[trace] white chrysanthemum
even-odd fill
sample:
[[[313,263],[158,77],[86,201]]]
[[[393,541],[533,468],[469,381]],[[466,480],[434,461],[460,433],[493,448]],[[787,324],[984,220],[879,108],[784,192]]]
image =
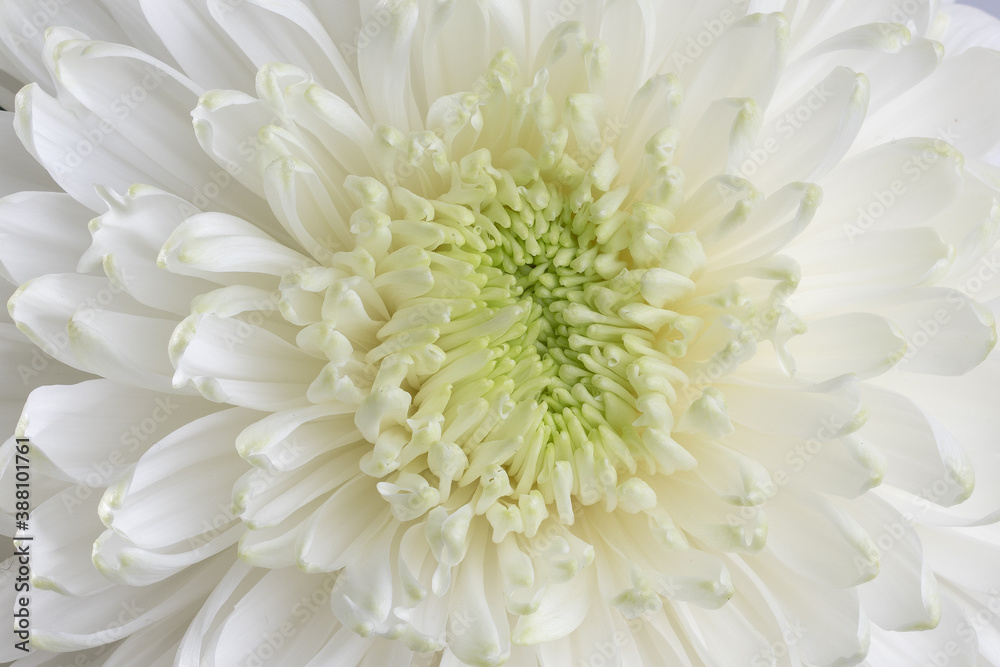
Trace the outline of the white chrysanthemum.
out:
[[[7,93],[0,178],[0,264],[14,291],[3,331],[4,429],[30,441],[30,547],[31,656],[4,642],[0,659],[33,665],[554,666],[1000,666],[1000,432],[995,405],[1000,376],[994,316],[1000,309],[1000,159],[1000,51],[1000,25],[977,11],[932,0],[422,0],[336,3],[319,0],[1,0],[0,83]],[[3,445],[3,529],[15,534],[15,438]],[[4,565],[0,594],[14,606],[16,561]]]

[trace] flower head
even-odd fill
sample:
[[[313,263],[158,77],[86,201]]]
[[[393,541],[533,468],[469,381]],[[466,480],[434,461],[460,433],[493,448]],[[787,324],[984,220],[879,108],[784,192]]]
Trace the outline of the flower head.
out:
[[[593,1],[387,1],[342,7],[296,0],[201,0],[173,5],[59,7],[31,15],[27,3],[9,2],[4,68],[21,88],[12,122],[24,151],[3,137],[20,172],[2,176],[0,264],[12,284],[6,354],[28,391],[15,435],[3,448],[6,528],[32,547],[32,648],[42,653],[76,651],[111,664],[241,665],[789,665],[922,664],[940,653],[960,664],[996,664],[999,460],[987,398],[1000,382],[996,337],[998,236],[1000,53],[984,47],[1000,30],[968,31],[983,15],[938,2]],[[15,479],[22,450],[34,465],[30,524],[19,525]]]

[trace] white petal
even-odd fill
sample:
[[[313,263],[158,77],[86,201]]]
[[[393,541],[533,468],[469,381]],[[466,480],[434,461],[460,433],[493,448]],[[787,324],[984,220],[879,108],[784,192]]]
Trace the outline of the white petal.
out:
[[[786,186],[768,198],[753,210],[746,219],[729,228],[725,220],[705,238],[705,248],[712,258],[711,270],[723,269],[729,266],[769,258],[792,241],[809,226],[823,198],[823,193],[817,186],[803,183],[794,183]]]
[[[770,433],[761,433],[739,426],[731,439],[734,446],[738,443],[739,449],[766,467],[777,485],[791,484],[796,488],[847,497],[855,497],[881,483],[886,471],[886,459],[875,446],[858,437],[856,433],[836,437],[835,424],[829,422],[816,428],[815,434],[808,438]],[[775,487],[768,489],[769,496]]]
[[[287,409],[303,402],[310,382],[319,374],[322,364],[268,329],[239,319],[196,314],[189,317],[176,328],[170,343],[170,354],[176,369],[173,380],[175,386],[182,387],[190,382],[209,400],[265,410]]]
[[[103,578],[93,564],[90,557],[93,541],[101,532],[102,526],[96,512],[100,494],[94,493],[84,500],[80,500],[80,489],[72,487],[35,507],[31,515],[31,526],[36,539],[31,546],[32,588],[51,590],[68,596],[85,596],[108,589],[114,584]]]
[[[305,533],[312,514],[322,503],[321,499],[303,507],[277,526],[270,528],[255,529],[247,528],[240,538],[238,547],[241,560],[260,568],[281,568],[295,566],[298,561],[296,550],[296,545]]]
[[[214,18],[258,68],[270,62],[290,63],[313,73],[326,88],[350,101],[366,115],[366,100],[345,60],[309,8],[297,0],[249,0],[235,4],[219,0],[209,0],[208,6]]]
[[[999,184],[987,167],[982,167],[982,171],[967,173],[963,190],[958,200],[927,223],[935,228],[947,242],[955,246],[955,257],[947,278],[942,284],[949,286],[975,288],[963,290],[971,296],[978,296],[980,301],[986,301],[997,296],[996,289],[979,294],[983,288],[968,284],[972,278],[966,273],[975,269],[978,280],[990,283],[996,265],[989,260],[990,251],[994,249],[1000,233],[1000,209],[997,205]]]
[[[768,502],[765,509],[769,520],[767,550],[775,555],[785,566],[815,581],[836,587],[855,586],[873,578],[879,571],[879,555],[874,543],[864,530],[850,515],[816,494],[791,492],[783,490]]]
[[[420,42],[414,50],[422,54],[422,67],[413,67],[414,91],[423,109],[429,108],[431,102],[445,95],[466,90],[473,90],[476,79],[487,69],[490,60],[501,47],[491,43],[490,17],[486,3],[449,2],[438,6],[421,17],[423,24],[417,34]]]
[[[362,659],[356,663],[358,667],[381,667],[385,665],[403,665],[412,664],[415,654],[403,642],[389,640],[377,639],[370,643]],[[318,667],[323,664],[340,664],[339,662],[325,663],[320,660],[315,663],[310,663],[314,667]],[[342,664],[350,666],[350,661]]]
[[[320,260],[331,258],[333,252],[350,248],[354,244],[345,217],[338,214],[338,209],[344,210],[346,202],[334,203],[327,189],[313,170],[305,164],[292,158],[271,162],[264,174],[264,189],[272,208],[286,230],[305,252]]]
[[[995,446],[996,425],[994,414],[982,410],[983,399],[1000,380],[1000,352],[994,351],[987,360],[964,376],[956,377],[890,373],[878,378],[878,384],[909,397],[954,436],[971,461],[971,466],[980,480],[994,480],[1000,472],[1000,459]],[[1000,485],[985,481],[976,486],[968,500],[947,510],[921,497],[884,496],[905,511],[910,512],[921,524],[942,525],[964,525],[995,522],[1000,515]],[[928,489],[931,499],[946,496],[958,478],[954,476],[950,479],[936,478]]]
[[[62,652],[97,646],[115,641],[166,618],[205,597],[232,562],[232,555],[222,554],[214,559],[185,571],[163,582],[149,587],[133,588],[119,586],[82,598],[69,598],[45,591],[36,591],[31,599],[36,620],[31,644],[42,650]]]
[[[911,91],[897,98],[873,116],[865,126],[859,139],[859,146],[870,146],[887,140],[909,136],[937,137],[952,144],[969,157],[982,157],[1000,142],[1000,117],[996,101],[1000,96],[1000,52],[982,48],[974,48],[956,57],[946,59],[934,73]],[[915,107],[921,110],[919,114],[906,113]]]
[[[88,545],[89,561],[101,574],[104,581],[111,581],[128,586],[148,586],[180,572],[236,544],[244,530],[242,526],[226,523],[232,518],[226,513],[216,517],[215,522],[219,527],[213,526],[199,537],[188,540],[184,550],[178,551],[171,547],[161,550],[151,550],[138,547],[112,529],[106,530]]]
[[[566,619],[556,619],[550,624],[557,626],[583,616],[582,621],[572,634],[541,644],[537,650],[537,659],[542,667],[560,667],[583,664],[597,656],[601,657],[605,665],[619,667],[630,664],[628,660],[636,657],[630,652],[629,639],[633,632],[633,623],[629,623],[607,604],[593,604],[591,600],[581,600],[577,598],[572,600],[572,614]],[[592,596],[597,593],[591,581],[575,582],[577,588],[582,588]],[[664,659],[671,654],[669,649],[659,658]],[[573,585],[568,582],[559,587]],[[651,611],[648,616],[658,616]],[[592,579],[591,575],[586,575],[588,580]],[[567,592],[567,597],[573,594]]]
[[[191,156],[182,157],[185,148],[193,148],[186,116],[200,89],[184,76],[134,48],[94,41],[72,40],[57,42],[55,32],[50,39],[53,53],[53,67],[58,73],[61,94],[70,94],[76,102],[102,119],[115,119],[116,131],[135,146],[139,146],[162,167],[156,175],[165,177],[156,182],[174,185],[176,176],[182,178],[198,163]],[[141,107],[142,113],[132,113]]]
[[[12,298],[8,307],[20,330],[45,351],[68,365],[115,380],[151,389],[169,392],[172,367],[164,351],[174,322],[157,317],[158,313],[136,303],[105,279],[74,274],[49,274],[22,285]]]
[[[771,487],[771,480],[766,470],[759,462],[725,446],[708,442],[696,444],[692,442],[688,448],[698,460],[696,472],[709,487],[723,498],[735,504],[753,504],[761,502]]]
[[[776,99],[784,100],[815,89],[830,68],[840,66],[848,67],[864,75],[870,83],[871,96],[868,107],[869,113],[875,112],[931,75],[941,62],[945,51],[938,42],[908,32],[905,26],[897,23],[857,24],[817,45],[788,67],[776,94]]]
[[[79,3],[59,3],[42,6],[30,0],[14,0],[4,4],[0,13],[0,29],[6,37],[3,41],[3,50],[17,68],[15,73],[23,75],[23,81],[39,81],[51,91],[51,81],[42,57],[42,48],[46,31],[54,26],[68,25],[83,31],[95,39],[102,39],[117,42],[127,42],[127,38],[113,19],[95,0],[85,0]]]
[[[245,591],[215,630],[208,637],[201,664],[222,665],[252,664],[256,661],[277,661],[276,664],[305,665],[329,641],[335,640],[339,625],[330,608],[329,598],[337,580],[334,576],[306,575],[293,568],[270,571],[250,589]]]
[[[759,507],[750,506],[739,508],[727,502],[706,487],[700,479],[689,479],[676,472],[667,484],[651,481],[658,498],[664,505],[671,508],[672,518],[685,532],[715,549],[723,551],[759,551],[767,541],[768,527],[766,516]],[[720,572],[711,585],[708,596],[698,596],[694,602],[715,607],[727,593],[726,581]]]
[[[158,263],[173,272],[193,276],[209,276],[214,273],[239,273],[248,272],[280,276],[287,272],[315,265],[312,261],[278,242],[254,225],[234,216],[218,213],[205,213],[190,217],[176,228],[167,240],[160,252]]]
[[[0,428],[5,428],[7,433],[11,433],[17,428],[24,402],[30,392],[39,387],[52,384],[66,384],[80,382],[91,376],[59,362],[33,344],[11,324],[0,323],[0,373],[11,380],[0,388]]]
[[[24,406],[24,420],[23,437],[28,437],[38,451],[38,463],[47,473],[75,481],[82,487],[79,493],[86,498],[97,489],[108,485],[156,441],[192,420],[214,411],[218,407],[200,398],[165,394],[100,379],[69,386],[56,385],[41,387],[32,392]]]
[[[757,613],[749,609],[739,609],[736,604],[728,604],[716,610],[706,610],[682,604],[676,604],[679,624],[684,630],[688,640],[701,659],[701,664],[750,664],[755,658],[759,658],[759,664],[772,666],[770,640],[754,625],[761,621]],[[717,637],[725,637],[727,641],[717,641]]]
[[[567,22],[579,22],[589,35],[597,36],[601,15],[599,3],[583,3],[564,6],[555,0],[542,0],[532,3],[522,1],[518,3],[524,7],[523,24],[523,33],[527,39],[528,63],[536,61],[535,56],[544,49],[544,43],[554,29],[562,29]]]
[[[339,190],[349,176],[377,175],[373,169],[377,162],[374,152],[375,135],[371,127],[346,100],[313,82],[312,77],[303,71],[295,72],[286,67],[272,67],[263,70],[258,80],[258,91],[262,98],[267,100],[275,114],[290,116],[296,125],[308,132],[303,138],[308,141],[308,135],[314,136],[319,142],[309,144],[308,154],[300,157],[316,160],[315,168],[322,173],[329,183]],[[265,85],[265,72],[271,74],[285,79],[276,91]],[[339,192],[330,192],[331,196],[338,196]],[[353,212],[353,208],[345,213]]]
[[[216,530],[216,526],[236,520],[230,508],[232,484],[247,470],[248,464],[237,455],[234,444],[238,433],[260,416],[252,411],[237,408],[224,411],[196,420],[165,437],[144,454],[131,472],[107,490],[101,504],[101,515],[104,523],[140,547],[154,549],[171,546]],[[176,484],[178,478],[184,478],[185,484]]]
[[[394,639],[412,649],[433,650],[443,647],[443,642],[416,636],[408,622],[414,611],[393,605],[399,602],[400,579],[394,565],[398,542],[404,532],[398,524],[390,523],[383,527],[357,555],[338,575],[336,589],[332,591],[330,605],[343,626],[364,637],[376,635]]]
[[[373,118],[401,130],[418,129],[421,117],[415,107],[409,74],[411,53],[410,48],[417,20],[417,6],[413,1],[387,3],[382,9],[386,13],[386,24],[358,51],[358,65],[365,98],[370,106]]]
[[[905,516],[873,494],[869,494],[849,504],[849,510],[879,548],[879,575],[857,588],[864,611],[873,622],[883,629],[904,631],[932,629],[940,621],[941,605],[937,582],[931,569],[931,565],[923,556],[920,538]]]
[[[628,516],[619,521],[610,514],[608,517],[587,517],[588,522],[592,521],[603,539],[604,544],[597,543],[595,561],[602,595],[607,599],[613,599],[632,589],[643,594],[647,593],[633,579],[634,568],[641,569],[643,579],[659,595],[709,608],[717,608],[727,603],[734,593],[729,571],[719,556],[695,549],[686,548],[684,537],[665,533],[662,523],[646,515]],[[643,614],[656,608],[656,601],[635,596]],[[630,616],[636,611],[617,604],[620,612],[628,610]],[[655,525],[658,531],[651,536],[650,531]],[[671,526],[667,530],[678,531]]]
[[[263,197],[262,181],[260,176],[257,157],[260,150],[258,135],[261,129],[276,120],[271,114],[266,104],[248,94],[234,90],[210,90],[199,99],[198,105],[192,112],[195,134],[202,149],[218,164],[252,192]]]
[[[335,455],[324,456],[307,466],[288,473],[277,474],[255,469],[240,480],[233,489],[234,503],[243,521],[253,529],[280,525],[288,519],[296,510],[329,493],[355,476],[360,468],[361,458],[369,449],[371,445],[340,448]]]
[[[173,274],[162,269],[156,263],[159,251],[174,229],[184,220],[198,211],[181,198],[152,187],[138,185],[130,188],[124,196],[102,189],[100,195],[107,205],[108,211],[90,224],[94,242],[80,260],[80,269],[87,271],[100,266],[114,283],[141,303],[184,316],[190,312],[192,297],[215,288],[217,284],[201,279]]]
[[[566,614],[562,603],[570,600],[553,591],[554,603],[551,609],[544,598],[535,617],[521,617],[512,633],[500,593],[500,582],[487,574],[494,566],[492,547],[484,528],[470,538],[468,556],[457,568],[451,600],[448,630],[448,647],[460,658],[467,663],[493,667],[503,664],[510,654],[511,642],[525,643],[547,638],[555,638],[575,628],[579,614],[577,605],[572,605],[574,614]],[[540,638],[532,637],[531,620],[539,622],[549,634]],[[574,600],[581,600],[578,594]]]
[[[724,98],[711,102],[698,121],[689,131],[680,133],[682,148],[677,163],[684,172],[685,182],[696,188],[710,178],[724,172],[733,171],[743,164],[750,149],[755,143],[761,122],[759,106],[750,98]]]
[[[53,191],[59,188],[46,171],[24,148],[14,130],[14,114],[10,111],[0,111],[0,148],[5,156],[0,166],[0,198],[13,193],[26,190],[37,191]],[[3,104],[5,109],[13,109],[13,98]]]
[[[133,0],[100,0],[104,8],[112,17],[128,38],[120,43],[142,45],[143,50],[163,62],[174,66],[176,64],[168,50],[162,45],[156,32],[144,15],[140,2]],[[86,34],[99,38],[100,36],[92,32]],[[62,25],[76,25],[71,23]],[[108,39],[104,41],[116,41]]]
[[[376,5],[376,0],[365,0],[343,4],[333,5],[323,0],[305,0],[305,4],[309,7],[332,40],[338,47],[352,72],[357,73],[356,53],[351,51],[355,48],[367,20],[370,21],[369,11]]]
[[[945,243],[936,231],[925,227],[901,229],[876,229],[866,232],[859,226],[850,225],[846,233],[826,234],[800,243],[798,239],[787,251],[802,267],[808,267],[797,290],[790,299],[797,313],[806,318],[852,312],[863,301],[875,294],[894,294],[897,287],[912,287],[941,276],[954,256],[954,249]]]
[[[15,116],[15,127],[19,138],[33,158],[44,167],[58,185],[75,199],[94,211],[102,212],[106,209],[94,189],[96,183],[124,191],[135,182],[157,182],[155,165],[143,153],[137,153],[107,122],[101,130],[101,121],[95,118],[88,118],[86,123],[71,112],[63,108],[36,84],[29,84],[18,93]]]
[[[366,657],[370,652],[376,660],[377,651],[386,652],[387,645],[405,649],[401,642],[390,642],[382,640],[361,637],[347,628],[341,627],[309,663],[306,667],[323,667],[327,665],[343,665],[347,667],[356,667],[371,664],[366,661]]]
[[[845,67],[835,69],[818,85],[780,111],[768,114],[754,150],[738,168],[737,174],[751,180],[765,191],[770,192],[790,181],[812,181],[823,176],[840,161],[852,144],[860,129],[866,113],[870,90],[867,78]]]
[[[334,571],[353,561],[371,537],[379,531],[392,517],[388,510],[388,505],[369,501],[376,495],[375,480],[359,472],[355,478],[342,486],[311,516],[306,531],[297,546],[300,567],[307,572]],[[338,523],[338,528],[335,532],[327,529],[331,521]]]
[[[618,131],[620,135],[615,143],[615,156],[622,165],[633,165],[640,162],[645,145],[654,134],[670,127],[676,126],[679,121],[678,114],[682,98],[680,82],[674,75],[658,75],[648,80],[633,96],[621,127]]]
[[[788,475],[795,487],[848,498],[854,498],[881,484],[885,476],[888,464],[884,455],[878,448],[855,433],[829,441],[813,440],[784,449],[779,470]],[[816,453],[817,445],[822,447]],[[772,474],[777,477],[777,472]]]
[[[164,390],[163,380],[170,377],[172,369],[164,349],[176,324],[174,320],[133,315],[108,311],[97,311],[93,318],[88,310],[73,315],[67,327],[71,345],[75,355],[87,369],[111,379],[119,379],[135,385]]]
[[[553,584],[543,593],[538,610],[531,614],[520,617],[513,629],[512,640],[519,644],[546,644],[563,638],[576,630],[584,620],[590,610],[596,592],[591,576],[584,575],[585,581],[580,581],[576,578],[564,583]]]
[[[174,658],[183,636],[197,609],[198,603],[194,603],[186,609],[158,623],[136,632],[116,647],[102,667],[127,667],[138,664],[147,665],[151,667],[172,667]],[[102,647],[105,653],[109,649]]]
[[[875,303],[869,307],[890,319],[908,342],[908,350],[898,368],[913,373],[928,373],[938,375],[962,375],[981,363],[989,354],[997,342],[996,323],[990,311],[959,292],[942,288],[928,288],[904,291]]]
[[[906,350],[906,342],[901,333],[885,318],[869,313],[851,313],[808,322],[808,329],[805,334],[793,337],[787,345],[788,352],[796,359],[796,370],[801,376],[821,381],[846,372],[853,372],[863,379],[883,373],[901,360]]]
[[[861,423],[863,411],[854,380],[847,377],[801,389],[789,389],[767,386],[719,385],[720,390],[725,394],[729,414],[733,422],[766,434],[795,436],[803,439],[816,438],[830,439],[856,429]]]
[[[188,0],[172,3],[169,7],[160,2],[141,0],[137,3],[144,17],[184,72],[191,78],[206,88],[222,88],[251,89],[255,73],[255,69],[249,58],[226,36],[224,32],[210,16],[206,4],[200,0]],[[147,41],[133,42],[146,48]]]
[[[873,667],[892,667],[905,663],[920,664],[940,656],[940,660],[947,660],[948,667],[973,667],[977,665],[978,639],[972,624],[958,604],[949,597],[942,599],[941,621],[935,629],[917,633],[883,631],[876,626],[872,626],[872,643],[867,662]]]
[[[223,608],[231,609],[236,600],[229,601],[237,589],[248,590],[262,578],[266,572],[260,569],[255,569],[238,559],[228,563],[229,568],[220,573],[206,599],[187,629],[175,657],[176,664],[181,665],[187,664],[196,665],[200,664],[202,652],[206,649],[205,643],[207,634],[217,626],[217,616]]]
[[[917,526],[925,557],[934,571],[939,577],[959,586],[975,591],[991,591],[1000,587],[1000,574],[995,567],[997,549],[1000,543],[996,524],[967,528],[934,528]]]
[[[589,91],[600,94],[606,101],[609,118],[621,121],[628,102],[643,83],[654,71],[650,64],[654,48],[657,25],[653,3],[637,0],[625,0],[621,2],[593,3],[593,6],[578,7],[577,11],[584,20],[599,20],[599,39],[587,46],[584,57],[590,60],[586,65]],[[568,5],[559,5],[559,10],[564,13]],[[587,35],[596,36],[592,26]]]
[[[190,111],[195,105],[202,90],[183,75],[136,49],[103,43],[72,40],[57,42],[58,36],[51,36],[60,93],[91,113],[90,119],[85,116],[91,142],[120,146],[122,151],[119,155],[129,164],[143,164],[152,181],[137,174],[124,185],[142,182],[154,184],[190,200],[197,206],[231,211],[252,219],[259,213],[266,217],[257,200],[200,150],[190,130]],[[124,191],[121,183],[95,181]],[[68,161],[64,167],[74,168]]]
[[[962,502],[972,493],[974,481],[972,465],[961,446],[943,426],[903,395],[871,386],[863,386],[862,396],[871,411],[871,417],[857,434],[876,447],[885,455],[888,467],[885,482],[944,506]]]
[[[836,229],[851,239],[872,230],[881,230],[917,226],[942,211],[959,197],[963,186],[963,157],[950,145],[938,139],[900,139],[877,147],[842,162],[821,181],[825,204],[810,227],[809,234]]]
[[[686,199],[677,212],[676,217],[684,230],[697,231],[701,234],[713,229],[724,218],[737,216],[741,213],[744,218],[758,203],[764,199],[763,194],[744,178],[729,176],[718,176],[707,181]]]
[[[242,457],[260,469],[285,471],[295,469],[308,463],[320,455],[342,446],[357,442],[362,438],[354,425],[353,409],[347,406],[327,405],[317,405],[273,414],[247,428],[238,438],[237,447]]]
[[[80,257],[88,244],[87,224],[92,216],[91,212],[64,193],[24,192],[0,199],[0,265],[7,279],[16,284],[49,273],[73,272]]]
[[[683,645],[678,634],[678,629],[666,616],[656,615],[647,615],[641,619],[643,624],[629,626],[633,631],[632,637],[637,649],[643,660],[643,665],[655,665],[659,661],[665,659],[669,660],[680,667],[689,667],[693,665],[688,648]]]
[[[833,588],[798,575],[766,553],[746,558],[747,562],[760,577],[787,616],[792,631],[782,638],[784,643],[798,646],[804,660],[816,665],[850,664],[864,656],[869,647],[869,632],[867,619],[861,611],[856,590]],[[777,655],[782,647],[773,647]],[[821,606],[816,604],[816,600],[824,600]]]
[[[852,58],[848,56],[848,64],[869,77],[872,87],[872,96],[869,105],[869,118],[899,97],[933,75],[946,53],[938,41],[924,37],[913,35],[909,43],[904,45],[898,52],[867,52]]]
[[[697,119],[711,101],[723,98],[751,98],[763,109],[769,103],[787,54],[789,31],[787,20],[780,14],[763,15],[757,14],[736,22],[712,45],[707,55],[695,61],[694,66],[681,74],[686,90],[684,102],[682,128],[689,127],[691,122]],[[749,52],[757,54],[752,60],[740,55]]]
[[[901,6],[867,2],[867,0],[846,0],[833,4],[818,2],[803,2],[797,9],[793,23],[796,36],[803,42],[812,43],[838,33],[849,27],[866,24],[890,22],[906,24],[912,21],[920,34],[926,32],[934,19],[937,3],[925,2],[916,2],[910,5]]]

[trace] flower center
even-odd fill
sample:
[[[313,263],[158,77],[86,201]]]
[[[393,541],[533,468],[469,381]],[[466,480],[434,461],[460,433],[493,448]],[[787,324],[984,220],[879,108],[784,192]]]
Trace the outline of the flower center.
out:
[[[696,459],[672,435],[706,420],[725,430],[719,393],[685,391],[702,366],[738,357],[756,331],[740,324],[763,306],[721,284],[698,296],[693,279],[704,272],[706,257],[697,233],[676,220],[684,177],[672,163],[677,131],[667,127],[648,139],[640,169],[623,178],[613,149],[594,150],[600,107],[589,94],[565,94],[561,107],[546,91],[544,78],[523,89],[511,57],[501,52],[471,93],[454,96],[434,105],[435,131],[405,133],[385,125],[373,128],[380,162],[394,166],[387,179],[349,177],[346,185],[358,206],[349,225],[353,239],[323,267],[286,280],[287,299],[294,300],[299,289],[323,294],[322,322],[305,327],[298,342],[331,361],[309,391],[313,402],[333,400],[357,405],[354,424],[373,446],[360,463],[401,522],[424,516],[443,533],[430,538],[444,564],[449,521],[465,526],[477,514],[488,518],[498,542],[511,532],[531,537],[549,514],[570,525],[580,507],[601,502],[608,511],[651,512],[658,505],[652,477],[694,468]]]
[[[535,156],[516,148],[495,162],[487,149],[476,151],[456,165],[449,192],[429,201],[397,186],[390,195],[395,204],[408,212],[407,219],[390,223],[394,232],[385,263],[399,271],[405,259],[411,284],[379,336],[383,343],[366,355],[375,380],[359,411],[359,428],[376,446],[364,463],[366,471],[380,478],[399,470],[393,481],[380,486],[400,517],[413,518],[436,505],[460,506],[471,501],[477,513],[486,514],[498,532],[532,532],[553,504],[562,522],[574,522],[573,499],[585,505],[604,500],[609,510],[621,505],[634,511],[655,505],[655,494],[635,473],[671,472],[694,462],[670,437],[676,388],[688,380],[673,364],[700,328],[700,320],[671,311],[670,305],[694,289],[689,276],[705,263],[696,236],[669,232],[670,212],[641,201],[629,201],[629,187],[610,188],[618,168],[609,149],[590,167],[581,166],[564,151],[565,131]]]

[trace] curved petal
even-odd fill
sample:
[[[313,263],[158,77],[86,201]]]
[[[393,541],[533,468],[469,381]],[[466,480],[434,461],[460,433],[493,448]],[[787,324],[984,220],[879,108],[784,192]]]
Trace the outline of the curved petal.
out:
[[[870,442],[886,456],[887,470],[885,482],[943,506],[949,506],[964,501],[972,492],[974,483],[973,468],[967,456],[953,436],[936,420],[928,415],[904,395],[871,386],[863,386],[861,395],[872,414],[857,435]]]
[[[257,413],[241,408],[234,408],[198,419],[168,435],[145,453],[131,471],[107,490],[101,502],[100,513],[105,524],[141,548],[156,549],[182,543],[218,530],[217,526],[232,522],[236,519],[231,506],[231,487],[249,466],[236,453],[234,443],[239,431],[260,417]],[[177,478],[185,479],[185,484],[177,484]]]
[[[215,558],[176,575],[158,584],[139,588],[116,586],[102,592],[79,598],[70,598],[45,591],[38,591],[33,594],[32,602],[35,621],[32,637],[32,645],[42,650],[64,652],[99,646],[128,636],[143,628],[168,618],[206,597],[232,562],[233,554],[221,554]]]
[[[259,319],[249,318],[250,323],[240,319],[198,314],[192,315],[179,325],[171,338],[170,353],[176,370],[173,376],[173,386],[184,387],[190,382],[209,400],[263,410],[282,410],[303,403],[309,385],[319,374],[322,364],[262,325],[265,319],[257,313]]]
[[[252,89],[255,70],[249,58],[231,41],[209,14],[207,3],[202,0],[184,0],[167,5],[162,2],[139,0],[138,7],[157,38],[161,40],[167,50],[186,74],[205,88],[223,88]],[[145,40],[134,44],[146,44]]]
[[[31,393],[24,406],[24,426],[20,429],[21,437],[28,437],[37,451],[37,465],[48,474],[77,482],[84,500],[95,489],[107,486],[141,456],[153,443],[191,421],[218,409],[216,405],[197,397],[164,394],[102,379],[67,386],[53,385],[41,387]]]
[[[14,129],[15,118],[14,113],[8,110],[14,108],[13,93],[11,99],[1,104],[8,111],[0,111],[0,148],[5,156],[0,165],[0,197],[5,197],[16,192],[25,191],[57,191],[59,187],[45,170],[24,148]]]
[[[92,544],[103,528],[96,511],[100,494],[91,494],[89,498],[80,501],[79,489],[71,487],[42,503],[33,510],[31,517],[31,526],[37,540],[31,545],[32,587],[41,590],[51,590],[63,595],[78,597],[91,595],[108,589],[115,584],[100,575],[91,560]]]
[[[362,95],[354,75],[328,34],[320,28],[319,22],[309,8],[298,0],[245,0],[236,4],[220,0],[208,0],[208,7],[213,17],[257,68],[272,62],[289,63],[313,72],[323,85],[336,94],[350,101],[367,117],[367,105],[371,100]]]
[[[18,192],[0,200],[0,264],[4,278],[17,285],[45,274],[73,272],[88,243],[87,225],[93,213],[64,193],[34,192]]]

